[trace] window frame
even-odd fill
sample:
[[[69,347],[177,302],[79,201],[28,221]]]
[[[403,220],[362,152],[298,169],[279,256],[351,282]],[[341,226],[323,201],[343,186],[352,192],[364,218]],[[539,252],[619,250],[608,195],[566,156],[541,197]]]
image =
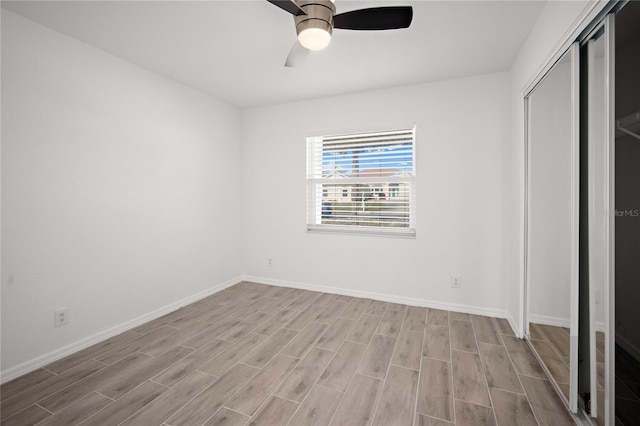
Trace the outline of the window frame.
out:
[[[354,235],[364,235],[409,238],[416,238],[416,176],[417,150],[416,125],[410,127],[399,127],[391,130],[360,132],[353,132],[320,136],[306,137],[307,163],[306,196],[307,208],[306,230],[310,233],[332,233]],[[318,158],[312,154],[318,143],[322,143],[325,138],[346,137],[380,136],[401,132],[411,132],[412,136],[411,156],[412,160],[412,170],[409,174],[401,177],[353,177],[340,179],[340,184],[360,184],[371,185],[398,184],[406,184],[408,188],[409,222],[407,227],[379,226],[322,224],[323,203],[325,197],[317,196],[323,192],[322,184],[337,184],[324,177],[313,176],[314,167],[317,167],[317,161],[322,161],[322,157]],[[320,190],[315,186],[320,184]]]

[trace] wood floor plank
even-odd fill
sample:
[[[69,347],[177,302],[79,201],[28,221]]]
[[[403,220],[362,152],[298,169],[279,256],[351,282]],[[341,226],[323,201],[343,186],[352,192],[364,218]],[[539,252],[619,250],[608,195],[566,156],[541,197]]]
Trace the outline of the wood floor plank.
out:
[[[384,379],[387,373],[388,368],[392,358],[397,339],[389,336],[385,336],[376,334],[371,341],[367,348],[357,369],[358,373],[380,379]]]
[[[345,310],[341,315],[344,318],[358,320],[363,313],[364,313],[368,306],[371,301],[370,299],[353,298]]]
[[[293,289],[286,287],[284,287],[274,286],[272,290],[271,291],[267,293],[267,296],[274,298],[283,298],[288,295],[291,291]]]
[[[539,356],[541,357],[545,365],[551,374],[551,375],[556,382],[561,383],[568,384],[570,374],[568,364],[563,361],[549,342],[546,341],[530,340]]]
[[[2,421],[2,426],[21,426],[34,425],[47,418],[51,416],[51,413],[39,406],[34,404],[11,416],[7,418]]]
[[[488,386],[522,394],[524,392],[505,347],[486,343],[479,343],[480,354],[486,377]]]
[[[454,413],[452,383],[451,366],[449,362],[439,360],[430,358],[423,358],[418,391],[416,411],[429,416],[451,421],[454,421]]]
[[[0,411],[2,420],[26,408],[40,400],[61,390],[87,377],[105,367],[104,364],[92,359],[68,370],[61,374],[45,380],[17,394],[11,396],[2,401]]]
[[[233,315],[244,318],[248,318],[257,314],[257,313],[268,314],[264,309],[269,309],[270,306],[274,304],[277,300],[267,297],[263,297],[244,308],[233,313],[235,314]]]
[[[169,388],[151,381],[147,381],[123,397],[102,409],[81,423],[82,426],[113,426],[118,425],[133,414],[158,397]]]
[[[95,357],[112,349],[128,343],[142,337],[140,334],[129,331],[125,331],[125,332],[107,339],[59,360],[47,365],[46,369],[55,373],[59,374],[86,361]]]
[[[214,381],[216,377],[197,371],[195,371],[168,390],[125,421],[121,426],[131,426],[135,425],[144,426],[161,424],[175,413],[184,405],[197,395]]]
[[[335,299],[335,295],[328,293],[322,293],[320,296],[313,301],[313,304],[318,306],[325,307],[325,308]]]
[[[569,415],[564,405],[556,395],[552,385],[548,380],[525,376],[519,376],[532,409],[537,419],[540,424],[557,425],[571,425],[575,424]]]
[[[376,333],[393,337],[397,337],[402,327],[403,319],[404,321],[405,312],[400,310],[387,309],[381,320],[377,329]]]
[[[269,398],[269,399],[251,419],[247,426],[274,426],[280,424],[285,426],[298,408],[300,404],[274,396]]]
[[[223,407],[202,426],[243,426],[249,421],[250,417],[233,411]]]
[[[186,347],[176,346],[158,357],[148,361],[138,368],[125,375],[121,375],[98,389],[100,393],[113,399],[117,399],[129,392],[142,383],[150,379],[157,374],[163,371],[176,362],[194,351]]]
[[[260,370],[243,364],[237,364],[180,409],[164,423],[172,426],[195,425],[193,424],[201,425],[206,421],[222,407],[224,403],[228,400],[254,376]]]
[[[307,397],[295,413],[289,422],[290,425],[321,426],[328,425],[335,412],[340,401],[343,395],[342,392],[315,385]]]
[[[251,333],[229,348],[207,363],[198,369],[204,372],[219,377],[223,375],[233,367],[233,365],[265,341],[267,337],[259,334]]]
[[[346,390],[351,379],[356,370],[361,359],[368,346],[346,341],[345,341],[327,367],[323,372],[317,382],[320,385],[343,392]]]
[[[399,366],[416,370],[420,369],[421,358],[423,349],[423,340],[424,332],[412,331],[403,328],[399,335],[394,355],[393,356],[392,363]]]
[[[0,399],[3,400],[12,395],[17,394],[50,378],[56,375],[55,374],[42,368],[33,371],[10,381],[5,383],[0,386]]]
[[[322,337],[316,342],[316,346],[320,348],[332,351],[336,351],[340,346],[355,325],[356,321],[344,318],[338,318],[328,329]]]
[[[448,311],[444,310],[429,308],[427,315],[427,324],[443,326],[449,326],[449,315]]]
[[[376,300],[373,300],[368,306],[364,313],[381,316],[385,313],[387,306],[387,302],[380,301]]]
[[[261,312],[255,312],[255,313],[233,327],[228,331],[220,336],[219,338],[223,340],[233,341],[237,341],[248,334],[255,328],[265,321],[272,317],[272,315]]]
[[[184,308],[187,312],[186,315],[172,321],[167,322],[167,326],[182,329],[190,326],[192,323],[197,321],[204,316],[206,316],[207,312],[189,307]]]
[[[334,300],[337,300],[349,303],[351,303],[351,301],[355,299],[354,297],[343,295],[336,294]]]
[[[290,302],[290,300],[285,298],[271,298],[271,303],[264,307],[260,309],[260,312],[264,312],[269,314],[274,315],[278,313],[284,309]]]
[[[195,334],[181,343],[181,345],[194,349],[198,349],[205,345],[218,338],[223,334],[227,332],[244,320],[234,316],[229,316],[218,320],[209,328]]]
[[[471,319],[470,314],[466,313],[457,312],[453,311],[449,311],[449,319],[450,321],[454,320],[461,321],[471,321]]]
[[[540,326],[546,338],[554,347],[562,357],[570,357],[570,337],[568,333],[561,327],[557,327],[545,325]]]
[[[245,308],[244,306],[238,307],[227,305],[213,305],[213,306],[204,308],[202,309],[204,313],[199,319],[199,321],[204,322],[210,323],[214,325],[220,325],[225,319],[229,319],[230,317],[239,318],[241,321],[243,318],[233,315],[237,312]]]
[[[519,375],[523,375],[540,378],[547,378],[546,374],[531,351],[526,341],[510,336],[503,335],[502,337],[505,346],[510,356],[515,369]]]
[[[281,354],[288,355],[297,358],[303,358],[316,341],[324,334],[328,327],[327,325],[314,322],[312,322],[300,332],[282,349]]]
[[[288,305],[289,308],[294,309],[301,311],[305,310],[317,299],[321,296],[321,293],[307,290],[303,290],[303,294]]]
[[[472,324],[470,321],[450,320],[450,339],[451,349],[455,349],[478,353],[478,349]]]
[[[203,366],[234,345],[232,342],[215,339],[197,350],[178,361],[162,372],[153,377],[153,380],[166,386],[172,386],[201,367]]]
[[[485,377],[480,358],[478,354],[456,350],[452,350],[452,366],[453,386],[455,398],[471,403],[490,407],[491,403]]]
[[[529,325],[529,334],[531,339],[540,340],[546,340],[546,338],[539,324],[531,323]]]
[[[495,321],[501,334],[512,335],[510,336],[515,336],[515,334],[509,323],[507,319],[503,318],[495,318],[496,321]]]
[[[400,304],[396,303],[388,302],[387,306],[387,310],[395,310],[404,312],[407,310],[408,306],[409,305]]]
[[[482,342],[497,345],[502,345],[502,341],[498,325],[494,318],[476,315],[471,315],[471,319],[475,330],[476,338],[478,343]]]
[[[296,336],[298,332],[294,330],[282,328],[276,332],[270,337],[265,340],[262,344],[258,346],[246,356],[242,358],[242,362],[258,368],[262,368]]]
[[[162,338],[177,332],[177,328],[166,326],[161,326],[148,334],[122,345],[120,345],[96,357],[95,359],[106,364],[112,364],[127,356],[132,354]]]
[[[118,377],[127,376],[132,371],[138,368],[153,359],[151,356],[137,352],[111,365],[106,367],[87,377],[43,399],[38,402],[42,407],[54,413],[83,398],[100,387],[109,384]]]
[[[529,402],[526,396],[509,392],[494,388],[490,388],[493,405],[498,425],[538,426],[538,425]]]
[[[273,317],[264,322],[254,329],[253,332],[264,335],[270,336],[299,314],[299,311],[292,309],[286,308],[273,315]]]
[[[79,423],[101,410],[111,403],[112,403],[112,400],[93,391],[86,396],[63,409],[38,424],[38,426],[49,426],[74,425]]]
[[[444,420],[428,416],[416,412],[415,426],[453,426],[456,424]]]
[[[448,361],[450,360],[450,336],[449,327],[440,325],[427,324],[425,334],[423,350],[423,356]]]
[[[237,412],[252,416],[261,405],[265,402],[268,397],[298,363],[298,359],[280,354],[275,356],[272,360],[227,402],[225,406]]]
[[[331,425],[340,426],[362,426],[369,425],[373,419],[373,415],[378,396],[383,384],[382,380],[356,374],[353,378],[331,422]]]
[[[175,346],[180,344],[194,335],[213,326],[208,323],[197,321],[195,321],[175,333],[162,338],[138,351],[153,356],[158,356]]]
[[[302,360],[298,364],[274,393],[274,394],[301,403],[336,353],[329,351],[317,348],[312,348]]]
[[[299,331],[303,329],[316,318],[316,317],[324,308],[320,306],[310,305],[305,310],[301,312],[295,317],[283,326],[287,328]]]
[[[402,328],[414,331],[424,332],[425,326],[426,325],[427,309],[423,307],[409,306],[406,312]]]
[[[418,372],[413,370],[391,365],[379,400],[374,418],[373,425],[380,426],[392,425],[396,426],[409,425],[413,425],[414,409],[416,398],[418,378]]]
[[[322,311],[317,315],[313,321],[328,324],[332,324],[344,311],[348,305],[348,303],[343,301],[334,300]]]
[[[376,330],[381,319],[381,317],[379,316],[367,314],[362,314],[362,315],[353,328],[346,340],[356,343],[364,344],[368,344]]]
[[[457,400],[455,404],[456,420],[456,426],[495,426],[496,422],[493,410],[492,408]]]

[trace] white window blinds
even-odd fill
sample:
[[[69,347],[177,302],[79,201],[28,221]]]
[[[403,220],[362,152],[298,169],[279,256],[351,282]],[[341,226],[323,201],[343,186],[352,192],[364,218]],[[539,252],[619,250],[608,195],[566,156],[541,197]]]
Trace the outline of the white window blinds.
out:
[[[314,137],[307,137],[307,230],[312,231],[330,231],[415,236],[415,192],[414,188],[415,168],[415,128],[411,129],[375,133]]]

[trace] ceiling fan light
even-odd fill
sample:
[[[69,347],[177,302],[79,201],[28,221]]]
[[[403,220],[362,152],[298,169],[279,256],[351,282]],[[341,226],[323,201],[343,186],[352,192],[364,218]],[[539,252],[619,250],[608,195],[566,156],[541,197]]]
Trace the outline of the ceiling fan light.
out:
[[[301,45],[306,48],[310,50],[321,50],[325,48],[329,45],[331,38],[331,34],[324,29],[320,28],[306,28],[298,33],[298,39]]]

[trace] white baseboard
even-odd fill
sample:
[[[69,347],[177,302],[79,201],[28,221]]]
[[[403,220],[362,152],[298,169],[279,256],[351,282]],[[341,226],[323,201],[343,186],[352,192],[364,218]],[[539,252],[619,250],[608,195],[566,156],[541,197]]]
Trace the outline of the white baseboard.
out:
[[[616,332],[615,340],[615,344],[618,345],[639,362],[640,362],[640,348],[624,337],[621,334]]]
[[[563,318],[531,314],[529,320],[532,323],[553,326],[557,326],[561,327],[570,328],[570,320]],[[605,332],[605,326],[603,322],[596,322],[595,327],[596,331],[601,332]]]
[[[554,317],[550,316],[529,314],[529,322],[539,324],[553,326],[566,327],[570,327],[570,320],[567,318]]]
[[[400,296],[356,290],[303,283],[268,278],[248,275],[244,275],[241,280],[258,283],[284,287],[297,288],[328,293],[355,297],[366,298],[388,302],[446,310],[479,315],[489,316],[508,319],[513,329],[513,322],[508,318],[507,311],[461,304],[449,303],[424,299]]]
[[[4,383],[71,354],[138,326],[174,311],[182,307],[229,287],[242,281],[241,277],[236,277],[203,291],[153,311],[107,329],[40,356],[24,362],[0,372],[0,383]]]

